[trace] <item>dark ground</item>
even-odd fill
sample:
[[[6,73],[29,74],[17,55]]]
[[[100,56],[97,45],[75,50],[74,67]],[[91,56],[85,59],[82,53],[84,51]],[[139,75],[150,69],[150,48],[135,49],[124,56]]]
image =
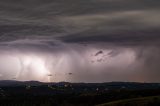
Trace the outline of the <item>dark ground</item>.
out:
[[[155,96],[159,96],[160,94],[160,84],[156,83],[137,83],[121,82],[101,83],[68,83],[64,82],[58,83],[45,83],[30,81],[32,82],[27,82],[7,81],[0,81],[0,106],[92,106],[96,105],[110,102],[115,101],[129,99],[135,98],[139,98]],[[158,103],[154,106],[159,106],[160,102],[155,102]]]

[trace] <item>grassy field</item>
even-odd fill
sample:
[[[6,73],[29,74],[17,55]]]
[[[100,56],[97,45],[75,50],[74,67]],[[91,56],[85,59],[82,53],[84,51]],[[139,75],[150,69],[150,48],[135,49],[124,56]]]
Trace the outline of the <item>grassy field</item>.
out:
[[[147,97],[137,98],[129,99],[121,100],[110,102],[104,104],[96,105],[99,106],[160,106],[160,96],[150,96],[152,97]]]

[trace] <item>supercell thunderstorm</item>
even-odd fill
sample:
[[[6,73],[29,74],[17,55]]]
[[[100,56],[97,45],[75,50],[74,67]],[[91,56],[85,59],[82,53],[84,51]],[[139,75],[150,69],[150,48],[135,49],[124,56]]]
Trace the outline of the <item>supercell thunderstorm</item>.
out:
[[[36,80],[44,82],[57,82],[61,81],[78,82],[97,82],[120,81],[153,82],[159,82],[160,80],[160,35],[160,17],[159,13],[160,9],[160,0],[90,0],[0,0],[0,80],[19,80],[21,81]]]

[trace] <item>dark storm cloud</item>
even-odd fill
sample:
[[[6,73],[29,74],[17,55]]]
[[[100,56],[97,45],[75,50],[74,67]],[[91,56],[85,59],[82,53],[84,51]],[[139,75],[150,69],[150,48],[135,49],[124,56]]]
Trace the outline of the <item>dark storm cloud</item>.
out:
[[[160,9],[160,0],[0,0],[0,53],[3,55],[12,53],[17,56],[17,54],[25,59],[21,59],[28,62],[27,58],[31,60],[31,57],[43,65],[43,61],[35,56],[39,56],[49,63],[49,66],[57,70],[64,70],[60,67],[62,63],[66,69],[71,68],[69,73],[73,73],[73,81],[98,81],[128,80],[135,81],[160,81],[159,75],[160,75],[159,69],[160,57],[159,55],[160,51],[159,47],[160,37],[160,17],[159,13]],[[99,51],[103,51],[103,55],[94,56],[91,56]],[[5,78],[6,73],[3,71],[5,73],[0,73],[0,78]],[[93,72],[96,68],[100,72]],[[7,59],[11,59],[15,61],[13,58],[7,57]],[[105,60],[98,62],[95,60]],[[34,66],[38,64],[33,62]],[[54,73],[49,73],[46,75],[50,75]],[[57,63],[53,63],[55,59]],[[11,74],[7,73],[7,77]],[[25,56],[31,56],[30,58]],[[32,71],[34,68],[32,65]],[[48,55],[50,59],[48,60]],[[56,81],[62,80],[60,79]]]
[[[98,42],[105,42],[112,43],[116,45],[117,44],[132,46],[137,45],[144,45],[148,44],[146,45],[158,44],[159,46],[160,36],[160,31],[155,29],[150,29],[146,30],[123,31],[119,31],[113,32],[109,34],[107,34],[104,32],[98,32],[90,31],[92,32],[87,31],[80,33],[77,34],[78,36],[72,35],[69,36],[71,37],[60,37],[66,42],[78,42],[76,43],[83,42],[91,42],[89,43]],[[80,35],[84,35],[83,36],[79,36]]]
[[[18,0],[14,1],[10,0],[0,0],[0,20],[1,36],[5,36],[10,38],[12,36],[18,36],[21,38],[31,36],[41,35],[60,36],[67,35],[65,39],[76,39],[80,37],[87,40],[90,39],[90,36],[100,36],[100,40],[101,39],[105,40],[102,38],[108,37],[112,39],[113,36],[120,36],[116,34],[110,36],[110,33],[117,32],[123,33],[131,31],[131,32],[137,30],[141,33],[142,32],[138,30],[153,30],[149,28],[157,28],[160,26],[160,22],[159,20],[160,16],[158,13],[160,8],[159,7],[160,1],[158,0],[151,1],[151,0],[110,0],[77,0],[79,1],[71,0],[45,0],[47,1],[39,0]],[[123,40],[123,35],[121,37]],[[132,40],[132,34],[131,37]]]

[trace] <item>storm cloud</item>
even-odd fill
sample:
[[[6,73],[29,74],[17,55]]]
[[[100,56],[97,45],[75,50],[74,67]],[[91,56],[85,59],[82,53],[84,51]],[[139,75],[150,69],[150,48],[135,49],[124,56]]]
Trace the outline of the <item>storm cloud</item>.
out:
[[[25,80],[54,81],[91,82],[121,81],[154,82],[159,82],[160,68],[160,48],[159,50],[160,42],[160,20],[159,10],[160,0],[83,0],[17,0],[0,0],[0,75],[0,79],[4,80],[8,79]]]

